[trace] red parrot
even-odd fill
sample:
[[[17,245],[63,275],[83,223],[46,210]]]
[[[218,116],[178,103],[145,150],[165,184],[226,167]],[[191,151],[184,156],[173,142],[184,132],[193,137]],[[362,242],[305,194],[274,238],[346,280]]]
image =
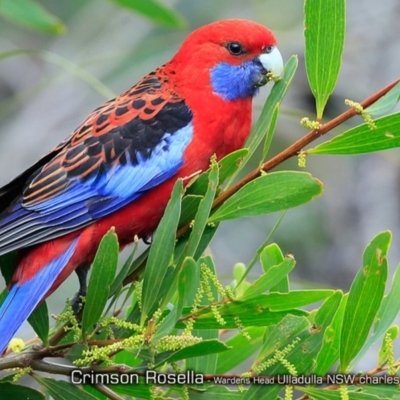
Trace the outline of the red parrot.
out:
[[[122,247],[132,242],[135,236],[145,238],[153,233],[161,218],[176,180],[208,168],[211,156],[215,154],[218,159],[242,147],[250,131],[252,99],[260,87],[268,83],[268,71],[279,77],[283,71],[283,64],[273,33],[262,25],[247,20],[224,20],[203,26],[191,33],[171,60],[147,75],[125,92],[94,110],[68,138],[20,175],[0,189],[0,255],[18,249],[18,266],[8,287],[9,292],[0,309],[0,354],[4,352],[10,340],[39,303],[51,294],[73,271],[77,271],[80,283],[79,296],[86,293],[86,275],[101,239],[113,226]]]

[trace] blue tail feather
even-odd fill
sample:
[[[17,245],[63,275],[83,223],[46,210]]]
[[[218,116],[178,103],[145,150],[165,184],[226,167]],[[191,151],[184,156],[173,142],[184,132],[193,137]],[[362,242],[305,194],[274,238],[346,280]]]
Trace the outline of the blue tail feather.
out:
[[[32,279],[20,285],[14,284],[11,288],[8,294],[0,308],[0,354],[2,354],[17,331],[20,327],[33,311],[43,298],[55,281],[74,253],[78,239],[77,237],[72,243],[68,249],[59,257],[53,260],[33,277]]]

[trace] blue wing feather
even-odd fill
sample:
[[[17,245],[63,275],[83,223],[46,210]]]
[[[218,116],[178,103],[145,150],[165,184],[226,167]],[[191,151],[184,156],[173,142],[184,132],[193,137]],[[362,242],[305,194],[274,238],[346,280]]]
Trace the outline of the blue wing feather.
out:
[[[53,152],[53,156],[48,155],[44,157],[42,166],[35,164],[36,170],[31,168],[0,190],[0,203],[3,198],[8,200],[20,187],[20,194],[14,200],[0,215],[0,254],[58,237],[83,227],[100,218],[109,215],[142,196],[145,192],[160,184],[177,173],[184,161],[184,151],[193,138],[192,112],[170,87],[163,88],[155,73],[151,73],[140,83],[118,97],[94,111],[74,133],[69,139],[61,143]],[[139,90],[142,85],[145,90]]]
[[[65,232],[76,229],[104,216],[109,215],[140,197],[147,191],[163,182],[174,175],[183,164],[183,154],[192,137],[192,124],[190,123],[179,130],[171,137],[170,133],[165,134],[165,140],[161,140],[149,157],[145,158],[139,155],[137,164],[111,165],[101,178],[89,179],[84,181],[74,180],[58,195],[45,201],[24,207],[21,199],[14,207],[14,211],[0,222],[0,233],[1,253],[10,251],[17,239],[21,240],[22,236],[27,238],[39,231],[47,240],[50,233]],[[27,245],[31,245],[33,241],[29,240]]]

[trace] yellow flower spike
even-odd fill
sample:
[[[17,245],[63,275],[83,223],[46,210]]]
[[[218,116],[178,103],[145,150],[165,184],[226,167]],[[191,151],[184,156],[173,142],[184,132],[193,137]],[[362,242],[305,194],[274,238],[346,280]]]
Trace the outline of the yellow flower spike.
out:
[[[7,348],[16,353],[17,353],[21,352],[25,346],[25,344],[23,340],[19,338],[13,338],[10,342]]]

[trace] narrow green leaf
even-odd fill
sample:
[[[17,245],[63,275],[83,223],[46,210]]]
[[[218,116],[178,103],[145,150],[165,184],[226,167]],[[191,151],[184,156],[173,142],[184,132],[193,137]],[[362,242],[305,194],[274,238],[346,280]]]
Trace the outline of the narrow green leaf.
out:
[[[361,358],[382,336],[393,323],[400,311],[400,265],[399,263],[393,277],[390,292],[383,299],[381,305],[375,318],[372,332],[365,343],[363,347],[359,352],[351,364],[356,365]]]
[[[98,400],[109,400],[109,398],[95,389],[95,387],[88,385],[82,385],[83,390],[93,396]]]
[[[317,311],[314,320],[314,324],[300,335],[301,340],[292,351],[290,360],[295,366],[299,374],[310,374],[315,366],[315,360],[323,345],[324,336],[327,328],[331,325],[341,301],[343,294],[339,291],[335,291],[332,296],[328,297]]]
[[[185,305],[190,306],[192,303],[200,283],[200,273],[198,265],[192,257],[187,257],[183,262],[179,277],[178,288],[178,299],[171,312],[162,321],[159,327],[152,337],[152,341],[156,341],[167,335],[169,335],[174,328],[177,321],[180,317],[183,309]]]
[[[274,324],[280,321],[282,317],[289,313],[297,315],[303,315],[308,314],[294,309],[296,308],[312,304],[325,299],[329,297],[333,294],[332,290],[300,290],[287,293],[276,293],[264,294],[245,300],[238,300],[218,307],[218,311],[225,320],[227,325],[222,326],[215,322],[215,318],[212,312],[208,309],[198,313],[195,324],[196,328],[203,329],[219,327],[228,329],[236,327],[235,322],[235,316],[239,317],[244,326],[265,326]],[[183,314],[189,313],[191,309],[185,310]],[[179,323],[176,327],[182,327]]]
[[[283,262],[285,258],[280,248],[276,243],[272,243],[264,248],[262,251],[263,255],[261,262],[262,268],[266,274],[270,269]],[[287,276],[271,288],[271,292],[276,292],[285,293],[289,292],[289,281]]]
[[[212,205],[215,195],[217,189],[219,177],[218,170],[218,164],[214,162],[210,169],[208,187],[206,193],[204,197],[201,201],[197,212],[194,221],[185,253],[184,252],[185,256],[194,256],[204,232],[211,209]]]
[[[115,278],[110,288],[110,296],[114,294],[119,290],[122,288],[124,280],[129,273],[132,266],[137,249],[139,243],[135,243],[134,245],[134,249],[133,249]]]
[[[117,4],[130,10],[141,14],[159,24],[171,27],[178,28],[182,28],[186,26],[186,19],[177,12],[161,2],[157,0],[148,0],[144,1],[140,0],[112,0]]]
[[[40,339],[41,339],[45,346],[48,346],[49,326],[49,321],[48,310],[46,302],[43,302],[35,309],[33,313],[29,316],[28,321]]]
[[[249,327],[243,331],[251,337],[250,342],[241,332],[226,341],[226,344],[230,349],[218,355],[217,367],[215,373],[220,374],[227,373],[240,364],[250,358],[252,354],[259,350],[263,342],[263,336],[265,332],[265,327]]]
[[[205,390],[193,390],[189,391],[189,400],[211,400],[215,399],[220,400],[243,400],[243,392],[239,391],[232,390],[226,387],[220,385],[218,386],[213,386],[209,387]],[[261,399],[259,397],[257,400]]]
[[[390,384],[372,384],[368,385],[358,385],[351,388],[352,392],[357,391],[370,395],[375,395],[380,400],[391,400],[389,399],[399,400],[399,389],[398,385]],[[353,398],[350,396],[350,400]]]
[[[341,294],[338,292],[327,298],[315,314],[313,319],[311,315],[307,321],[307,325],[301,332],[297,327],[294,333],[288,325],[286,336],[283,331],[279,349],[282,350],[290,345],[290,350],[285,358],[290,364],[295,366],[298,375],[308,375],[312,372],[315,365],[315,359],[322,346],[324,334],[327,327],[331,324],[341,300]],[[287,374],[287,367],[282,363],[277,363],[266,369],[262,374],[269,375],[280,375]],[[281,337],[274,334],[273,328],[268,328],[269,336],[264,338],[267,347],[267,342],[272,343],[268,346],[274,351],[278,349],[273,347],[274,341],[273,337]],[[264,358],[259,358],[257,362],[265,362]],[[264,357],[270,354],[268,352]]]
[[[0,391],[2,399],[13,399],[17,400],[19,399],[40,400],[44,400],[45,396],[41,393],[33,389],[28,387],[10,383],[11,382],[0,383]]]
[[[271,123],[276,106],[281,103],[293,78],[298,65],[298,60],[297,56],[292,56],[286,64],[282,78],[274,84],[268,97],[266,102],[263,107],[261,114],[248,138],[244,147],[248,148],[248,154],[244,158],[237,171],[233,174],[228,182],[228,186],[232,183],[239,173],[245,166],[255,152],[265,136]]]
[[[95,400],[96,398],[90,394],[82,390],[75,384],[64,381],[56,380],[42,377],[36,374],[32,374],[33,378],[40,384],[44,387],[45,392],[55,400]],[[77,376],[74,378],[79,379],[79,377]]]
[[[321,194],[323,190],[323,184],[308,173],[292,171],[281,171],[268,174],[255,179],[247,184],[227,200],[209,218],[209,222],[218,222],[224,220],[259,215],[287,209],[303,204],[310,201]]]
[[[257,304],[251,304],[245,307],[237,308],[233,311],[237,314],[229,313],[229,309],[225,309],[221,314],[226,324],[221,324],[216,320],[214,315],[210,312],[204,312],[195,320],[193,336],[194,335],[205,330],[237,329],[237,316],[244,327],[251,327],[255,326],[262,327],[274,325],[278,324],[285,316],[290,315],[306,317],[310,314],[306,311],[295,309],[280,311],[271,311],[267,308],[263,307],[258,307]],[[185,323],[177,321],[176,328],[181,329],[186,327]],[[185,308],[182,315],[186,315],[190,313],[191,308]]]
[[[253,368],[265,361],[268,357],[272,356],[275,351],[286,346],[294,341],[302,331],[303,331],[310,325],[308,320],[305,318],[291,315],[287,315],[280,323],[268,329],[264,338],[263,339],[263,345],[252,366]]]
[[[202,358],[210,354],[214,355],[226,351],[230,348],[226,344],[218,340],[214,339],[209,339],[184,348],[174,352],[166,357],[161,353],[158,357],[156,357],[155,363],[157,367],[167,362],[169,363],[176,362],[180,360],[185,360],[196,357],[200,357]],[[194,371],[199,372],[198,369]],[[191,367],[186,369],[192,369]],[[160,361],[157,359],[160,358]]]
[[[93,326],[97,323],[107,302],[109,296],[110,288],[115,277],[118,262],[119,248],[118,240],[113,227],[102,239],[98,248],[91,270],[82,318],[82,334],[85,339],[87,334],[93,330]]]
[[[10,282],[14,273],[17,267],[17,254],[14,250],[14,252],[7,253],[0,256],[0,267],[1,273],[4,278],[6,284],[7,286]]]
[[[57,17],[51,14],[39,4],[32,0],[2,0],[0,3],[0,15],[9,20],[23,27],[48,33],[55,34],[63,34],[65,31],[65,26]]]
[[[340,343],[340,370],[346,373],[351,361],[361,349],[365,342],[372,324],[381,304],[384,293],[387,276],[387,252],[390,245],[391,235],[390,231],[385,231],[376,236],[366,248],[363,257],[363,266],[358,272],[351,286],[343,320]]]
[[[311,90],[316,100],[317,118],[322,118],[323,112],[329,97],[333,91],[337,81],[341,65],[343,51],[345,38],[345,0],[306,0],[304,7],[305,20],[304,25],[305,47],[305,62],[307,75]]]
[[[360,154],[385,150],[393,148],[400,147],[400,112],[373,120],[377,129],[373,129],[366,123],[353,128],[337,136],[332,139],[321,144],[312,149],[307,150],[307,154],[328,154],[347,155]]]
[[[179,226],[182,226],[192,221],[194,218],[199,207],[201,201],[204,197],[205,196],[197,195],[185,195],[183,199],[182,198],[181,213],[179,224]]]
[[[149,400],[154,398],[151,392],[152,385],[145,382],[144,378],[140,377],[138,383],[126,384],[114,384],[110,388],[115,392],[119,394],[127,396],[131,396],[131,398],[140,399],[149,399]]]
[[[175,184],[169,201],[163,216],[154,235],[144,275],[142,297],[142,306],[141,325],[143,325],[154,304],[158,302],[162,284],[174,251],[175,243],[175,233],[177,229],[180,216],[181,204],[181,198],[183,194],[183,189],[182,180],[179,179]]]
[[[219,185],[221,185],[226,179],[234,174],[241,166],[243,162],[249,151],[248,149],[239,149],[227,155],[218,161],[219,171]],[[208,188],[209,182],[209,178],[210,170],[209,170],[199,175],[190,183],[186,187],[186,195],[204,195]]]
[[[250,286],[245,292],[241,299],[245,300],[246,299],[256,296],[267,291],[271,289],[285,278],[290,272],[294,267],[296,262],[291,256],[287,256],[285,260],[281,263],[277,265],[271,267]],[[265,249],[268,251],[261,254],[261,263],[263,263],[263,256],[265,257],[269,250]]]
[[[263,163],[267,156],[272,140],[275,130],[279,112],[280,104],[281,103],[277,103],[272,113],[271,117],[265,136],[265,140],[263,148],[262,157],[260,163],[260,167],[262,163]]]
[[[242,399],[245,400],[249,400],[272,399],[279,399],[278,395],[282,390],[282,385],[270,385],[264,386],[266,385],[253,384],[249,389],[244,395]]]
[[[400,83],[396,84],[389,92],[374,103],[363,111],[372,116],[381,115],[385,114],[391,111],[400,100]]]
[[[242,148],[231,153],[227,155],[218,162],[219,168],[219,184],[221,185],[226,179],[234,174],[241,166],[245,158],[249,154],[249,149],[245,148]]]
[[[343,398],[341,392],[338,390],[334,391],[330,390],[315,389],[306,387],[295,386],[295,389],[310,396],[314,400],[342,400]],[[383,400],[382,398],[371,394],[351,392],[349,395],[349,400]]]
[[[78,359],[83,357],[83,352],[88,350],[88,346],[87,345],[82,343],[77,343],[79,344],[76,344],[69,349],[65,355],[65,358],[73,362]]]
[[[334,294],[336,296],[342,296],[341,300],[331,324],[326,328],[323,339],[322,347],[318,354],[314,371],[315,375],[323,376],[330,371],[335,362],[339,359],[340,335],[341,325],[342,327],[344,313],[348,298],[347,294],[343,296],[341,292],[339,291]]]

